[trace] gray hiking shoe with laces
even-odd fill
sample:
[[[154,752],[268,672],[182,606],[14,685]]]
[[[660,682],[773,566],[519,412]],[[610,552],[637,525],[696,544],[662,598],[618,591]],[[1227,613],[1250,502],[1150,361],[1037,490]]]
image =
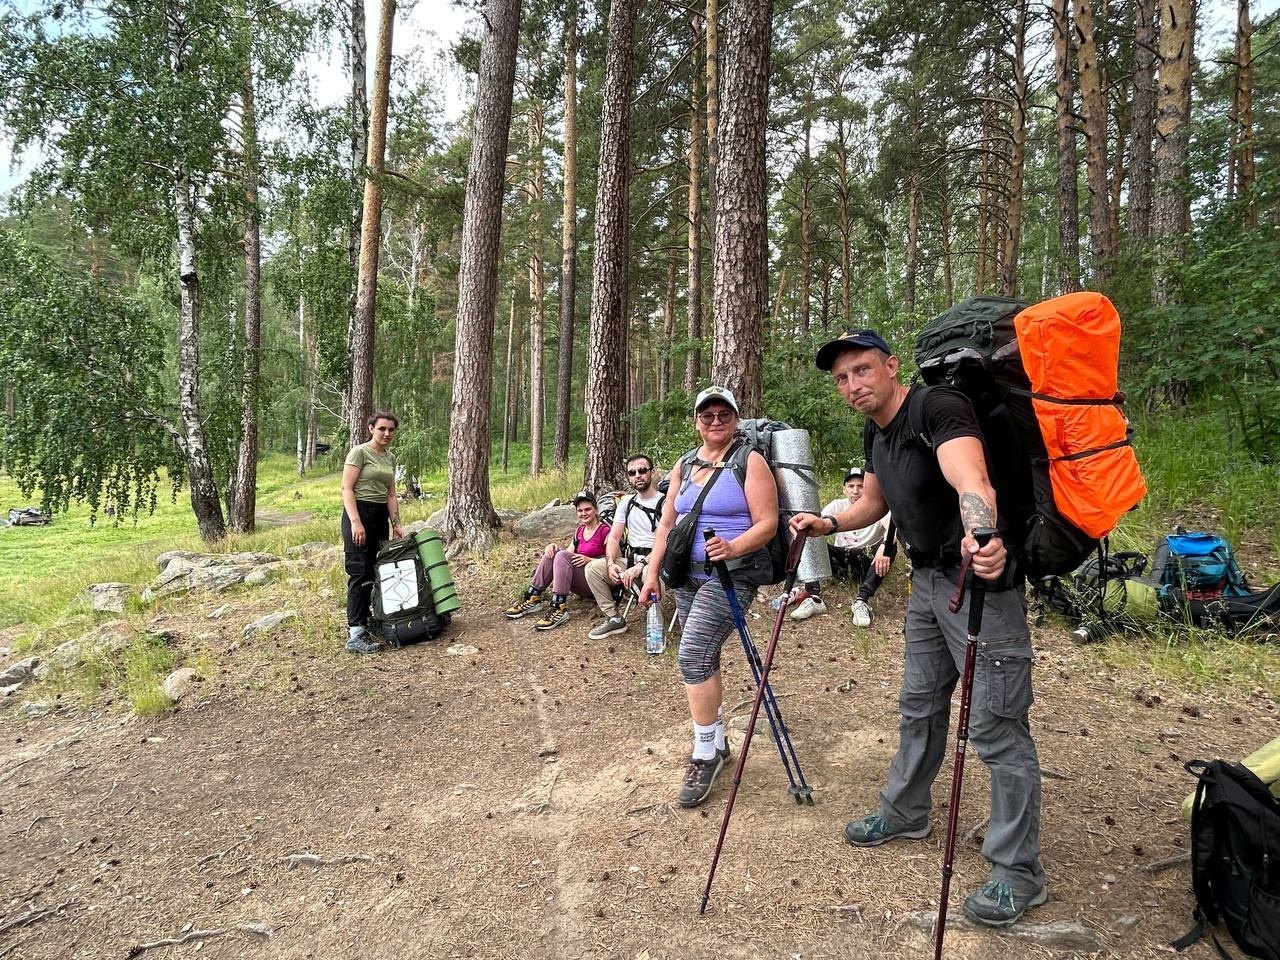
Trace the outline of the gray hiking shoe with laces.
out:
[[[964,901],[963,910],[967,917],[977,923],[989,926],[1007,926],[1017,921],[1030,907],[1039,906],[1047,901],[1047,889],[1043,887],[1033,893],[1021,894],[1014,893],[1008,882],[991,880],[979,890],[970,894]]]
[[[717,752],[715,757],[706,760],[691,759],[684,778],[681,789],[677,797],[678,805],[689,808],[699,805],[706,800],[710,793],[716,777],[730,757],[730,752],[727,742],[725,747]]]
[[[922,839],[928,836],[931,831],[931,822],[919,828],[892,830],[887,826],[883,818],[876,812],[847,824],[843,832],[846,842],[854,846],[865,847],[877,846],[894,839]]]
[[[593,628],[588,634],[589,639],[598,640],[626,631],[627,627],[625,620],[619,616],[611,616]]]

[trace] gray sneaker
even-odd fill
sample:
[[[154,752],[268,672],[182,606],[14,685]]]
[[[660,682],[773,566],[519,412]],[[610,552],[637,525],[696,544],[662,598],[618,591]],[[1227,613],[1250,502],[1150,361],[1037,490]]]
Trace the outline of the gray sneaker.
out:
[[[349,638],[345,646],[346,651],[359,654],[371,654],[379,652],[382,648],[379,644],[371,640],[367,633],[362,633],[353,638]]]
[[[1027,894],[1015,894],[1008,882],[991,880],[979,890],[972,893],[964,900],[963,910],[966,916],[976,923],[996,927],[1008,926],[1014,923],[1031,907],[1042,905],[1048,900],[1046,887]]]
[[[928,836],[931,831],[931,822],[927,822],[923,827],[910,829],[890,830],[882,817],[877,812],[846,824],[843,832],[844,838],[848,844],[860,847],[877,846],[894,839],[922,839]]]
[[[626,631],[627,627],[625,620],[619,616],[612,616],[593,628],[588,634],[589,639],[598,640]]]
[[[691,759],[684,778],[681,789],[677,797],[677,802],[680,806],[688,808],[698,806],[706,800],[710,793],[716,777],[730,757],[730,752],[727,742],[725,747],[716,753],[715,757],[707,760]]]

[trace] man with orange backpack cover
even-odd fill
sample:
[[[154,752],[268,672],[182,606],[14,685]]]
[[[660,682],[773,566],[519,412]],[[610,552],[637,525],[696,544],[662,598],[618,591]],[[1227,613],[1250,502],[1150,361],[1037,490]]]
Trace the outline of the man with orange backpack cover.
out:
[[[850,406],[868,418],[864,434],[865,480],[862,498],[836,516],[799,515],[791,521],[793,530],[821,536],[868,526],[891,509],[912,560],[912,591],[906,615],[904,672],[900,700],[900,741],[880,797],[879,809],[847,824],[843,836],[852,846],[871,847],[896,839],[922,839],[931,832],[931,788],[946,754],[951,697],[964,665],[968,601],[954,614],[947,608],[963,554],[970,554],[973,574],[989,583],[974,677],[970,739],[991,775],[991,811],[982,852],[991,865],[990,879],[966,898],[963,911],[974,921],[991,926],[1011,925],[1029,908],[1047,901],[1044,871],[1040,862],[1041,774],[1029,723],[1032,654],[1023,581],[1017,570],[1006,570],[1008,555],[988,469],[983,433],[970,401],[959,390],[934,386],[918,398],[931,443],[921,443],[910,423],[913,393],[899,381],[899,360],[876,330],[850,329],[817,351],[816,366],[832,373],[835,387]],[[998,534],[980,549],[972,533],[979,528],[995,528]]]

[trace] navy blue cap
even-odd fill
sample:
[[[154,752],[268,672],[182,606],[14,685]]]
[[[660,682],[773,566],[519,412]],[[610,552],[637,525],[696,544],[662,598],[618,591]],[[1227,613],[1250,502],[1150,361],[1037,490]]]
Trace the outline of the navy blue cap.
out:
[[[831,371],[836,358],[843,351],[853,349],[876,349],[882,351],[887,356],[893,355],[893,351],[885,339],[875,330],[863,328],[848,328],[841,336],[824,344],[816,353],[816,365],[820,370]]]

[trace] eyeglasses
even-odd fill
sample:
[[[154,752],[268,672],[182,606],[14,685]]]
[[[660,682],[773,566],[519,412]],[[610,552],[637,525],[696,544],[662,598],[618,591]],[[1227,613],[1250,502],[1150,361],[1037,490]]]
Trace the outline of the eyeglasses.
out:
[[[728,409],[716,412],[709,411],[697,414],[698,420],[705,425],[710,425],[714,423],[727,424],[737,415]]]
[[[651,468],[647,467],[640,467],[642,468],[630,469],[626,471],[628,477],[634,477],[643,475],[651,472]]]

